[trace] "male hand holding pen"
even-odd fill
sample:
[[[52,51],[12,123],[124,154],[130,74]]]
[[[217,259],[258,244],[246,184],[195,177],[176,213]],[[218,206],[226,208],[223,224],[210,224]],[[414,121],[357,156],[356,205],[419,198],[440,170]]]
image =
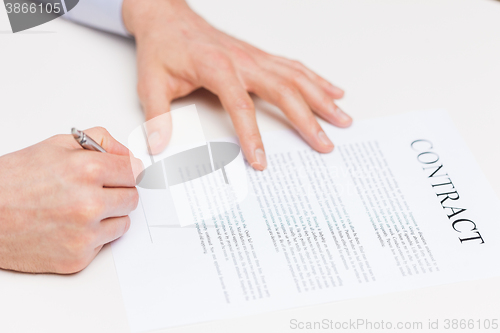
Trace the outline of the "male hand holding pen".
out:
[[[93,128],[84,132],[99,143],[108,153],[84,150],[71,135],[57,135],[28,148],[0,157],[0,268],[19,271],[40,273],[49,272],[66,274],[80,271],[90,263],[100,250],[103,245],[120,237],[127,231],[130,225],[129,213],[136,208],[139,199],[135,179],[142,170],[142,162],[130,156],[128,149],[118,142],[104,128]]]

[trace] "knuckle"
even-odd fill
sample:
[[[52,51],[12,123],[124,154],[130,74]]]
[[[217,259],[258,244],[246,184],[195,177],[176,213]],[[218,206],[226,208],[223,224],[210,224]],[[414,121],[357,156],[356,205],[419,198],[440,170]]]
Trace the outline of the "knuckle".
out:
[[[84,153],[78,152],[70,156],[66,170],[68,172],[62,173],[66,180],[75,182],[79,184],[90,184],[95,182],[97,175],[93,172],[97,171],[94,163],[93,158],[87,159],[88,155]]]
[[[84,152],[77,152],[70,155],[67,164],[64,168],[65,171],[62,176],[66,181],[72,182],[76,183],[80,185],[94,185],[98,180],[102,172],[100,163],[91,156],[89,156],[93,154],[87,154]]]
[[[87,159],[85,162],[80,165],[80,170],[87,180],[93,181],[94,180],[104,171],[104,166],[101,161],[100,161],[96,159]]]
[[[93,236],[89,234],[85,234],[83,235],[78,235],[78,237],[71,238],[64,246],[63,258],[57,265],[57,271],[61,273],[68,274],[76,273],[82,270],[87,267],[90,262],[91,254],[94,248],[93,241]]]
[[[295,87],[291,84],[287,82],[281,82],[276,85],[276,92],[278,93],[278,97],[280,100],[295,96],[296,92],[296,91]]]
[[[85,199],[80,202],[77,208],[76,215],[79,221],[86,224],[93,222],[98,219],[104,210],[104,204],[99,200],[95,199],[91,198]]]
[[[254,109],[254,105],[253,102],[249,96],[242,96],[240,97],[235,99],[233,103],[234,103],[234,107],[238,110],[252,110]]]
[[[295,69],[292,69],[291,72],[290,77],[293,82],[298,83],[302,82],[305,78],[305,76],[303,72],[299,70]]]
[[[248,51],[245,50],[235,46],[231,48],[231,50],[232,56],[237,60],[238,64],[239,64],[248,69],[255,68],[257,67],[257,64],[255,60]]]
[[[233,70],[232,62],[231,61],[224,53],[220,52],[213,52],[208,55],[208,57],[210,64],[209,64],[212,68],[217,70],[218,71],[228,72]]]
[[[290,60],[291,64],[292,67],[299,70],[302,70],[306,68],[300,61],[294,60]]]

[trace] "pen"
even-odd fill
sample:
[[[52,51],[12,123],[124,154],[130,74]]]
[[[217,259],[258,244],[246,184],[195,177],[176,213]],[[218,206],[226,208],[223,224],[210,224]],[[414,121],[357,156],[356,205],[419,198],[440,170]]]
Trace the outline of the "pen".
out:
[[[71,133],[75,139],[81,146],[83,148],[89,150],[97,151],[101,152],[106,153],[106,150],[97,143],[90,137],[87,135],[82,131],[77,130],[76,128],[72,128]]]

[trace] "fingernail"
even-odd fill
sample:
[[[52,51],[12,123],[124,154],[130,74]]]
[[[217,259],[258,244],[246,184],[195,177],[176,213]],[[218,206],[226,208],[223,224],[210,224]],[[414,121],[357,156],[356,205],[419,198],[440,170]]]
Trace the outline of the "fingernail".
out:
[[[131,157],[132,167],[134,178],[136,180],[136,184],[139,184],[143,177],[144,165],[141,160],[134,157]]]
[[[154,154],[155,154],[159,151],[158,150],[161,143],[161,137],[159,132],[154,132],[150,134],[149,133],[148,139],[149,149],[151,149],[151,153]]]
[[[338,107],[336,107],[336,112],[335,110],[336,115],[341,122],[344,123],[348,123],[352,121],[352,118],[348,115],[341,109]]]
[[[259,148],[255,150],[255,157],[256,161],[251,164],[252,167],[256,169],[261,171],[265,169],[267,167],[267,163],[266,156],[264,152],[261,148]]]
[[[148,141],[150,145],[151,146],[155,146],[159,144],[160,140],[160,136],[159,132],[152,132],[148,137]]]
[[[124,233],[122,234],[125,234],[130,228],[131,224],[131,220],[129,219],[127,219],[127,222],[125,226]]]
[[[327,136],[323,131],[319,131],[321,132],[318,132],[318,137],[322,144],[326,146],[333,147],[333,144]]]

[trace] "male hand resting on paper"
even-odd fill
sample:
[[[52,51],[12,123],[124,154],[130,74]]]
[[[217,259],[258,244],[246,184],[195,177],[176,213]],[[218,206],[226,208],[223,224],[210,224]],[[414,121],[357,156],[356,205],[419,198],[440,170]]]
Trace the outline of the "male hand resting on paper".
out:
[[[325,153],[333,150],[333,144],[325,134],[314,116],[315,113],[338,127],[348,127],[353,120],[335,105],[334,100],[342,97],[345,93],[298,62],[269,54],[217,30],[190,9],[184,0],[160,0],[156,1],[124,0],[122,10],[125,27],[135,36],[137,43],[138,81],[138,92],[148,120],[169,111],[170,102],[201,87],[206,88],[218,96],[223,106],[230,114],[246,158],[255,169],[262,170],[267,166],[264,150],[256,120],[255,111],[249,92],[254,93],[282,110],[305,140],[317,151]],[[170,130],[167,123],[163,125],[153,124],[148,130],[149,143],[154,154],[160,152],[168,144]]]
[[[101,144],[109,153],[100,153],[82,149],[71,135],[57,135],[28,148],[0,157],[0,239],[0,268],[25,272],[40,273],[48,272],[65,274],[77,272],[85,268],[97,254],[103,245],[121,236],[128,230],[130,223],[128,215],[138,205],[138,193],[135,187],[135,177],[142,169],[142,164],[139,160],[129,157],[129,150],[112,138],[107,131],[101,128],[92,128],[85,133]]]

